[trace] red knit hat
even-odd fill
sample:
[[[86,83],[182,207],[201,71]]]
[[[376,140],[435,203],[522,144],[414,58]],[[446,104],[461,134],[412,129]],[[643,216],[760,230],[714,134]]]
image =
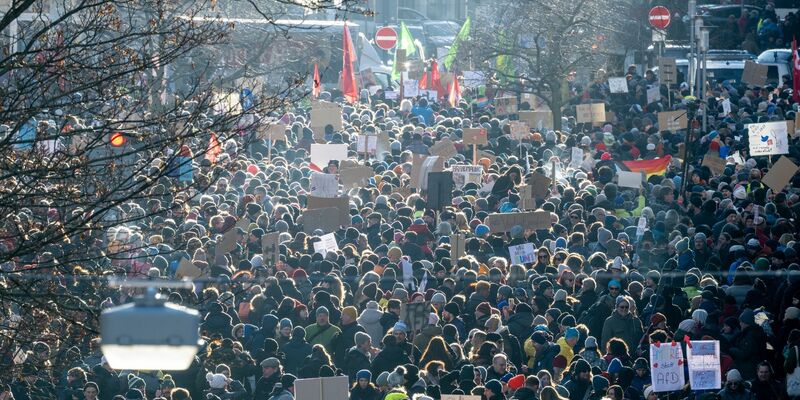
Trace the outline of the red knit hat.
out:
[[[525,380],[525,375],[519,374],[511,378],[508,382],[508,387],[514,390],[517,390],[524,386]]]
[[[553,367],[556,368],[566,369],[567,364],[567,360],[566,359],[563,355],[557,355],[553,360]]]
[[[657,325],[661,323],[666,321],[666,317],[661,313],[656,313],[651,316],[650,321],[652,325]]]

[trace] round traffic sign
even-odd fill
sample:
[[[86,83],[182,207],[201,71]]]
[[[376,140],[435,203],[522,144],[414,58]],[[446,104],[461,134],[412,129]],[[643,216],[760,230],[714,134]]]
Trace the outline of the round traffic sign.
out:
[[[397,40],[397,32],[393,28],[389,27],[381,27],[376,33],[375,37],[375,41],[378,47],[385,50],[389,50],[396,46]]]
[[[649,22],[651,26],[657,29],[665,29],[669,25],[671,20],[670,11],[666,7],[662,6],[655,6],[649,11],[648,18]]]

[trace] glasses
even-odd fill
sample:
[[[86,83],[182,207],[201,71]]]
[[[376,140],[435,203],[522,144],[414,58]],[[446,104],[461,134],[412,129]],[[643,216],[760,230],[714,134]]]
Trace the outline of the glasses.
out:
[[[609,291],[619,291],[619,288],[617,287],[611,287],[610,286]]]
[[[545,259],[549,257],[546,255],[539,255],[538,258],[541,259]]]

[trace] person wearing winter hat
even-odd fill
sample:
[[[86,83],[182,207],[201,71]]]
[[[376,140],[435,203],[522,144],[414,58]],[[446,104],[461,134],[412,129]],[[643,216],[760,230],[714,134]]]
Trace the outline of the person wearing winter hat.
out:
[[[495,379],[487,381],[484,387],[484,392],[483,394],[487,400],[504,400],[505,397],[502,391],[502,386],[501,382]]]
[[[763,328],[755,323],[755,315],[752,309],[746,308],[739,317],[739,323],[741,327],[741,331],[733,347],[728,352],[734,360],[734,365],[745,380],[751,380],[756,378],[756,364],[763,359],[763,353],[767,343],[767,337]]]
[[[578,330],[573,327],[569,327],[565,332],[564,336],[558,339],[555,343],[559,345],[560,349],[559,355],[563,356],[568,366],[571,363],[575,355],[573,350],[579,339],[580,334]]]
[[[658,400],[657,394],[655,391],[654,387],[651,385],[645,387],[643,392],[644,398],[644,400]]]
[[[601,375],[595,375],[592,379],[592,390],[594,394],[599,394],[600,397],[604,396],[610,384],[609,380],[605,377]]]
[[[568,382],[564,384],[565,388],[570,392],[570,398],[585,399],[591,392],[591,384],[592,380],[591,371],[591,367],[588,362],[582,359],[578,359],[575,363],[573,363],[570,369],[572,373]]]
[[[356,373],[356,379],[350,391],[349,400],[372,400],[380,398],[381,394],[379,388],[371,382],[372,376],[371,372],[367,369],[362,369]]]
[[[386,371],[382,371],[375,380],[376,385],[380,391],[385,393],[389,388],[388,378],[390,374],[390,372]]]
[[[726,381],[723,389],[718,393],[722,399],[747,399],[751,398],[751,393],[743,380],[743,377],[739,370],[735,369],[730,369],[726,375]]]
[[[584,349],[578,354],[581,358],[589,363],[590,367],[597,368],[601,371],[606,371],[608,364],[599,350],[597,340],[594,336],[589,336],[584,342]]]
[[[327,351],[330,354],[334,352],[333,345],[333,341],[336,336],[341,333],[341,329],[334,325],[330,324],[329,319],[329,309],[323,305],[317,308],[315,315],[316,322],[306,327],[306,340],[312,345],[319,344],[323,346]]]

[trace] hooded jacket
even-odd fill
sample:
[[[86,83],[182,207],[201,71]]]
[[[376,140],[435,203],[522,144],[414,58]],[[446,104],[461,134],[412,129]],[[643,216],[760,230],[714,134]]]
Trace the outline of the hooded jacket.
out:
[[[363,327],[366,333],[370,335],[373,344],[381,343],[383,336],[385,332],[380,322],[383,313],[377,309],[366,308],[357,319],[358,324]]]

